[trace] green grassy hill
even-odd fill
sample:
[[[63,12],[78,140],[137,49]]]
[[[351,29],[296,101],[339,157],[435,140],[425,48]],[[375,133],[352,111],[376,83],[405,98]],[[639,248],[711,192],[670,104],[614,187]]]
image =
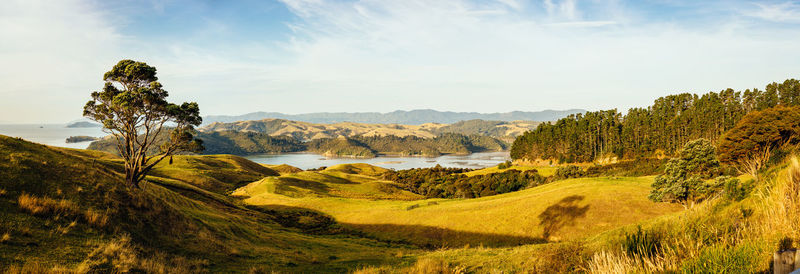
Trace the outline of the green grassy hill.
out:
[[[328,178],[329,170],[319,172],[307,172],[280,178],[268,178],[237,190],[234,194],[248,197],[245,202],[258,205],[270,204],[275,205],[300,206],[324,212],[349,226],[376,236],[430,246],[459,246],[468,245],[502,246],[577,239],[629,224],[678,211],[682,208],[677,205],[650,202],[646,197],[653,177],[629,178],[589,178],[565,180],[516,192],[475,199],[437,199],[408,201],[390,200],[378,200],[380,195],[370,196],[374,200],[361,199],[356,193],[379,193],[376,187],[351,191],[344,195],[331,195],[324,192],[343,188],[341,183]],[[314,178],[315,185],[292,183],[290,191],[287,179]],[[360,175],[364,187],[379,180]]]
[[[236,185],[238,181],[273,174],[271,170],[230,156],[178,157],[173,166],[162,167],[150,179],[154,183],[145,183],[140,191],[131,191],[122,185],[119,162],[111,155],[91,151],[53,148],[0,135],[0,263],[10,271],[52,271],[54,267],[61,269],[102,272],[131,269],[148,272],[169,269],[173,272],[184,272],[197,270],[246,272],[252,268],[283,271],[345,271],[362,265],[397,262],[404,259],[394,255],[411,252],[406,248],[355,236],[338,227],[330,218],[310,211],[285,207],[251,207],[219,193]]]
[[[401,189],[400,185],[393,182],[380,180],[374,177],[386,171],[386,169],[365,164],[342,164],[326,168],[321,171],[305,171],[287,174],[277,177],[267,177],[263,179],[249,184],[234,191],[232,195],[242,197],[250,197],[257,196],[265,198],[269,197],[279,199],[286,197],[301,198],[344,198],[378,200],[414,200],[421,199],[421,196]]]

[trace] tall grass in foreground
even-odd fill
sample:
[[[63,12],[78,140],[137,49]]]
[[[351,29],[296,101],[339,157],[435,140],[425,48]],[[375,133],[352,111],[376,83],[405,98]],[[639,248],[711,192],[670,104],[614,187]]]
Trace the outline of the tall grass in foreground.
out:
[[[764,204],[766,209],[764,215],[764,223],[754,232],[770,236],[774,239],[780,238],[781,240],[785,239],[797,241],[800,240],[800,160],[796,157],[792,157],[789,161],[789,165],[785,174],[781,179],[786,183],[777,183],[771,190],[770,195],[766,197]]]
[[[770,271],[772,254],[777,249],[794,247],[800,236],[800,160],[793,156],[788,162],[788,167],[780,171],[773,170],[770,176],[765,176],[756,191],[744,200],[732,199],[724,193],[715,198],[672,218],[663,220],[633,234],[629,234],[617,245],[612,244],[594,253],[586,270],[595,273],[645,273],[678,271],[688,273],[749,273]],[[646,235],[664,233],[657,244],[652,242],[652,237]]]

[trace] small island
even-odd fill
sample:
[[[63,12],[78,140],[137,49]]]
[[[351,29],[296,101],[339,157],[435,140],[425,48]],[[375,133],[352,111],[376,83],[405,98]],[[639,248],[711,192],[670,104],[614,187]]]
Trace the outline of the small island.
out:
[[[96,123],[85,121],[81,121],[77,122],[71,123],[66,126],[68,128],[92,128],[99,127],[103,126],[97,123]]]
[[[100,138],[89,136],[71,136],[67,138],[66,139],[66,143],[78,143],[82,142],[95,141],[99,139]]]

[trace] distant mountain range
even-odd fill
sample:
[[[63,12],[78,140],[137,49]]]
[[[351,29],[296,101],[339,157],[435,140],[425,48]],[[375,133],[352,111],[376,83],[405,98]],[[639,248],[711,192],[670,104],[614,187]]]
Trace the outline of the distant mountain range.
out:
[[[450,124],[462,121],[480,119],[480,120],[509,121],[523,120],[530,121],[553,121],[565,117],[570,114],[581,113],[587,111],[581,109],[559,110],[546,110],[534,112],[517,111],[502,113],[453,112],[447,112],[425,109],[424,110],[398,111],[383,113],[373,112],[353,113],[335,112],[337,113],[326,112],[302,114],[286,114],[274,112],[255,112],[237,116],[217,115],[211,115],[203,117],[204,126],[216,122],[230,122],[269,119],[282,119],[314,123],[333,123],[346,122],[380,124],[394,124],[417,125],[428,123],[435,123]]]

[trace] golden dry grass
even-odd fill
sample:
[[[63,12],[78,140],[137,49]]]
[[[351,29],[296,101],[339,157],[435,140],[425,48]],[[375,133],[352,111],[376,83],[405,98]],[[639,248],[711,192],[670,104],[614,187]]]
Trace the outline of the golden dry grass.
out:
[[[106,225],[108,221],[108,216],[101,212],[91,209],[81,210],[77,205],[70,201],[62,199],[58,200],[46,197],[38,197],[23,193],[18,198],[18,203],[19,207],[34,215],[43,215],[52,216],[57,218],[61,216],[74,217],[80,217],[88,224],[98,227],[102,227]]]
[[[251,191],[244,202],[259,205],[282,205],[308,208],[332,215],[340,222],[357,229],[378,236],[398,240],[404,240],[423,245],[446,246],[480,245],[497,246],[575,239],[662,215],[680,211],[681,207],[677,205],[651,202],[646,197],[650,190],[651,177],[637,178],[590,178],[566,180],[516,192],[474,199],[436,199],[412,201],[376,200],[283,195],[275,191]],[[244,188],[263,187],[263,184],[255,184]]]
[[[288,174],[277,177],[267,177],[233,191],[232,195],[245,197],[260,196],[292,197],[296,198],[313,197],[333,197],[363,199],[377,199],[414,200],[421,199],[421,196],[401,189],[397,183],[377,179],[363,174],[377,175],[383,173],[386,169],[365,164],[344,164],[330,167],[322,171],[306,171]]]
[[[387,274],[392,273],[415,274],[460,274],[467,273],[463,267],[456,266],[452,266],[448,263],[440,259],[426,258],[421,258],[412,265],[405,267],[394,267],[390,266],[374,267],[367,267],[354,271],[353,274]]]

